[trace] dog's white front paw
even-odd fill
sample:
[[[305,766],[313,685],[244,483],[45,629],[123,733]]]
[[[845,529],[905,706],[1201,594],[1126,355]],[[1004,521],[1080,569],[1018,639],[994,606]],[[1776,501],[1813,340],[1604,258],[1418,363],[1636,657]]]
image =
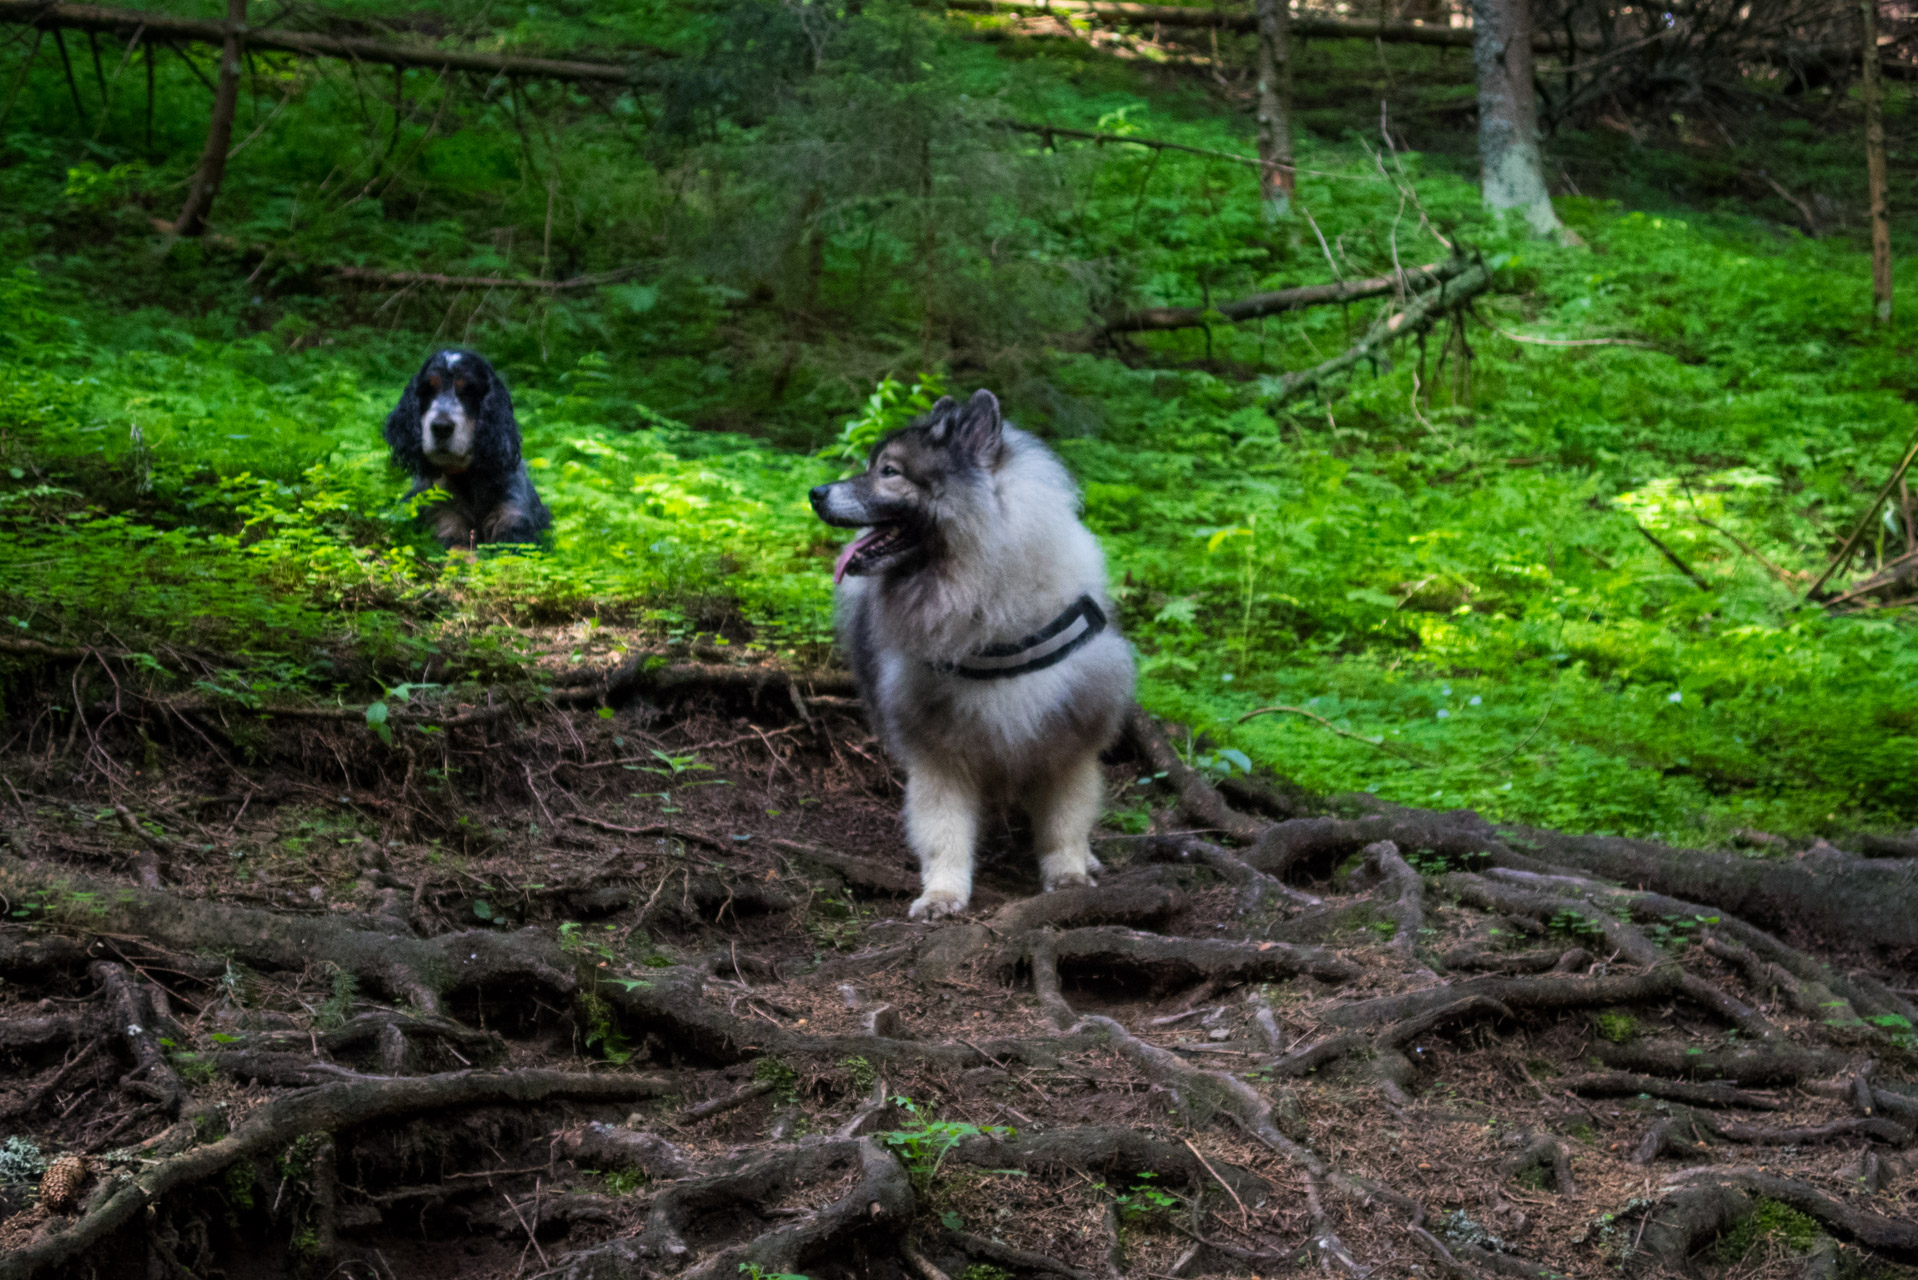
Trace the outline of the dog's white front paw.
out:
[[[910,904],[908,917],[913,920],[937,921],[945,917],[963,912],[968,904],[968,899],[951,890],[928,890]]]
[[[1096,886],[1094,873],[1102,869],[1101,864],[1088,853],[1072,852],[1048,855],[1040,859],[1041,886],[1046,893],[1067,888]]]

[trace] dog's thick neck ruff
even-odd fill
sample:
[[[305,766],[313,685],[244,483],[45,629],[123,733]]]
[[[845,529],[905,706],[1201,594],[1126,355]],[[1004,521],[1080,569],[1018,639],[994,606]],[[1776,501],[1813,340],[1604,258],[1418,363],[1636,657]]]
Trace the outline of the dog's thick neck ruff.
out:
[[[1060,662],[1090,641],[1107,627],[1108,619],[1097,603],[1089,595],[1082,596],[1044,628],[1012,643],[989,646],[952,663],[933,664],[937,670],[970,679],[983,680],[1005,679],[1043,670]]]

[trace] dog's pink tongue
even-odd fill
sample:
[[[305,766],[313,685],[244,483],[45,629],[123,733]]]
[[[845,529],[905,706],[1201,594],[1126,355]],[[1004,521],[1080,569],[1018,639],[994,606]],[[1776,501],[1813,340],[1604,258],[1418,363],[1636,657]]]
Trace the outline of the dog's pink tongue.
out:
[[[834,565],[833,580],[836,585],[843,581],[849,563],[862,549],[876,539],[881,531],[875,528],[846,545],[839,554]]]

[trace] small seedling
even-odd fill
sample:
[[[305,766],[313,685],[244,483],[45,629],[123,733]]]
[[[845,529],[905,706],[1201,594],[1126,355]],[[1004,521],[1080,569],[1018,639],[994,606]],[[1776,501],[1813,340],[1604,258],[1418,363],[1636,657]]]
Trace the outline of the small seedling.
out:
[[[915,1183],[925,1187],[936,1176],[945,1158],[958,1143],[967,1138],[978,1136],[1007,1137],[1016,1136],[1016,1130],[1007,1126],[978,1126],[967,1123],[936,1121],[929,1108],[923,1110],[906,1095],[896,1095],[893,1099],[894,1105],[907,1112],[913,1122],[911,1126],[878,1135],[885,1144],[901,1152]]]
[[[807,1276],[790,1273],[768,1272],[757,1264],[749,1262],[741,1262],[738,1267],[739,1272],[746,1276],[748,1280],[809,1280]]]
[[[1133,1185],[1128,1191],[1116,1192],[1103,1182],[1094,1184],[1094,1188],[1109,1194],[1121,1220],[1127,1222],[1134,1222],[1166,1211],[1180,1204],[1178,1198],[1152,1184],[1158,1175],[1150,1170],[1133,1175]]]

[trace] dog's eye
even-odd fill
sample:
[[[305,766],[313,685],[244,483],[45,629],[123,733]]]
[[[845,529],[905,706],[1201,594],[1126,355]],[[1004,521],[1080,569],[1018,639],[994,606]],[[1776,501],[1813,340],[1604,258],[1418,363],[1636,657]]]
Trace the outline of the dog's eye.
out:
[[[879,471],[879,475],[883,478],[888,478],[900,476],[902,474],[898,468],[889,463],[882,465]]]

